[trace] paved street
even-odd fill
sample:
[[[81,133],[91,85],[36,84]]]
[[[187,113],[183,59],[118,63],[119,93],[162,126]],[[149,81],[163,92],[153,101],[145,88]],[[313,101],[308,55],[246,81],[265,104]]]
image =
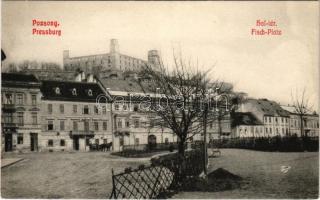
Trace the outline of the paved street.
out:
[[[134,168],[141,164],[147,164],[150,158],[125,159],[113,156],[108,153],[103,152],[63,153],[41,153],[18,155],[9,155],[16,157],[23,157],[24,160],[8,167],[2,169],[1,189],[2,197],[7,198],[109,198],[112,187],[111,170],[113,167],[116,173],[129,166]]]
[[[141,164],[147,164],[150,158],[134,158],[126,159],[113,156],[108,153],[99,152],[73,153],[43,153],[16,155],[10,155],[10,157],[23,157],[24,160],[2,169],[2,197],[9,198],[102,198],[109,197],[112,187],[111,176],[111,168],[114,168],[116,172],[122,171],[125,167],[136,167]],[[295,153],[263,152],[245,150],[227,149],[222,149],[222,157],[210,159],[210,164],[209,171],[221,167],[236,175],[243,177],[248,184],[243,185],[241,189],[212,193],[202,192],[185,192],[176,194],[173,198],[307,198],[316,198],[318,193],[318,153],[313,152]],[[282,166],[286,166],[287,171]]]

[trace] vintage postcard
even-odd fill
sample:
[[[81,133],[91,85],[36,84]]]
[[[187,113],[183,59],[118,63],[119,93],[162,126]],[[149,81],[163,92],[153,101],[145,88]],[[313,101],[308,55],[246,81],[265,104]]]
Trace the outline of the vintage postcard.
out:
[[[1,1],[1,197],[11,199],[174,199],[319,199],[319,1],[136,1]]]

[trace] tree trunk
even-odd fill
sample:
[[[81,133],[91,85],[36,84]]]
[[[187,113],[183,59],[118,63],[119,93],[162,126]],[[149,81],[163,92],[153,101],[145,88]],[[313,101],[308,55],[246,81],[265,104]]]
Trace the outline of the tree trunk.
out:
[[[185,144],[184,140],[181,140],[181,138],[178,144],[178,152],[180,156],[184,157],[185,153],[185,146],[184,142]]]
[[[300,125],[301,137],[305,136],[304,133],[304,126],[303,122],[304,124],[303,120],[303,116],[301,114],[300,119]]]

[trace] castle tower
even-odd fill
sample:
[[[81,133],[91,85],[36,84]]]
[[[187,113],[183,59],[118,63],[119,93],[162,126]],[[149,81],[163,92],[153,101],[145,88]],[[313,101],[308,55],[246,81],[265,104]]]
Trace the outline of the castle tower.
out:
[[[160,58],[158,50],[152,50],[148,51],[148,63],[157,68],[161,67],[160,66]]]
[[[118,40],[116,39],[111,39],[110,42],[110,59],[112,68],[120,69],[121,71],[120,60],[119,47]]]

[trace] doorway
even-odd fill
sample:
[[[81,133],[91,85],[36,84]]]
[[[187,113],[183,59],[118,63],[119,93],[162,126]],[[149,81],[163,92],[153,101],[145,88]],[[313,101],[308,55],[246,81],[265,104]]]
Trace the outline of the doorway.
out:
[[[36,133],[30,133],[30,150],[33,151],[38,151],[38,134]]]
[[[5,134],[5,150],[6,152],[11,151],[12,151],[12,135],[10,132],[9,134]]]
[[[79,137],[77,136],[73,136],[73,146],[74,150],[77,150],[78,152],[79,148]]]

